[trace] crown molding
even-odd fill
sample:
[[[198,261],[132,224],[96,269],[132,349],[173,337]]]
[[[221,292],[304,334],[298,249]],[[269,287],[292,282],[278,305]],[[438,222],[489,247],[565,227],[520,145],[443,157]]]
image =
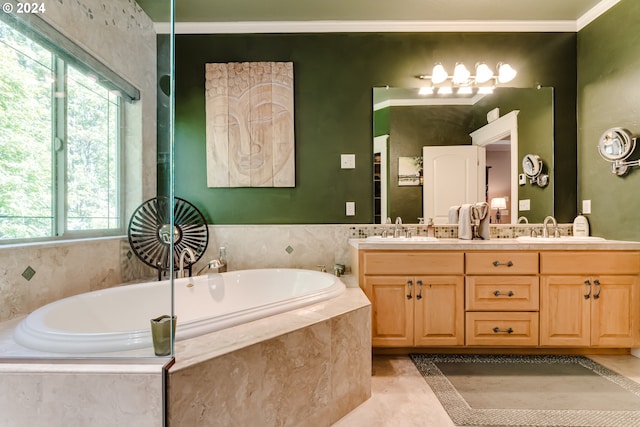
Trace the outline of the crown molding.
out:
[[[420,32],[577,32],[576,21],[569,20],[555,21],[473,21],[468,21],[273,21],[221,22],[175,22],[175,34],[250,34],[263,33],[349,33]],[[170,22],[154,23],[157,34],[169,34],[171,30]]]
[[[233,22],[176,22],[174,28],[175,34],[226,34],[305,33],[332,33],[339,32],[343,33],[426,32],[578,32],[619,2],[621,0],[602,0],[576,20],[557,20],[535,21],[522,20],[510,21],[480,21],[476,20],[444,21],[255,21]],[[171,24],[167,22],[156,22],[155,27],[157,34],[171,34]]]
[[[576,23],[577,31],[581,30],[597,18],[619,2],[621,0],[602,0],[591,9],[579,18],[577,19]]]

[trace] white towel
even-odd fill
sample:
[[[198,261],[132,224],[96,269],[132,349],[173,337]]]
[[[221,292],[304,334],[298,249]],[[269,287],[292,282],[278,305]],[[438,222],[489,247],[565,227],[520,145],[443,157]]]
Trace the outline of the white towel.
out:
[[[458,231],[458,239],[470,240],[473,238],[472,229],[471,225],[472,225],[471,211],[472,205],[470,204],[464,204],[459,208]]]
[[[477,226],[476,232],[479,237],[485,240],[490,240],[489,217],[489,205],[485,202],[479,202],[474,205],[472,211],[472,218],[473,224]]]
[[[448,215],[448,223],[451,224],[457,224],[459,219],[459,214],[460,206],[452,206],[449,208]]]

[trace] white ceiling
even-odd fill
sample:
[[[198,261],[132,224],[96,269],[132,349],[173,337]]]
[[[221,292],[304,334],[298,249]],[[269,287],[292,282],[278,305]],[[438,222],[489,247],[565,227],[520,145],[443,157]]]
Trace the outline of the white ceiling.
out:
[[[214,23],[225,31],[232,27],[252,26],[258,30],[272,28],[272,32],[291,32],[334,31],[346,31],[349,25],[352,31],[519,31],[577,31],[620,0],[362,0],[175,0],[176,23],[192,23],[193,29],[206,23],[210,29]],[[137,0],[155,22],[167,22],[169,0]]]

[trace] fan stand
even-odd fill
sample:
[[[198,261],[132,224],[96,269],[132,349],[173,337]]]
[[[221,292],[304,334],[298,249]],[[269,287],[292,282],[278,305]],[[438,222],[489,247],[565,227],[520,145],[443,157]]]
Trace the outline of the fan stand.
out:
[[[202,214],[195,206],[183,199],[175,197],[172,210],[168,197],[157,197],[148,200],[138,207],[134,212],[129,223],[128,232],[129,242],[133,251],[139,259],[148,265],[158,270],[158,281],[171,270],[172,265],[175,272],[179,266],[179,256],[187,248],[192,250],[196,256],[195,260],[187,264],[190,277],[192,272],[192,265],[202,257],[208,245],[208,227]],[[174,217],[173,233],[171,229],[171,217],[172,213]],[[170,250],[173,242],[173,251]]]

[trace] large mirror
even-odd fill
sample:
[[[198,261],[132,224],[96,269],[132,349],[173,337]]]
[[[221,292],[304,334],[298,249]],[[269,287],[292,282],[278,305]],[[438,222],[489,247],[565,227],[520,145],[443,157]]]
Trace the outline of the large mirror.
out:
[[[554,149],[553,88],[496,88],[492,94],[459,96],[420,95],[417,88],[384,88],[373,88],[374,172],[374,223],[383,223],[389,218],[401,217],[404,222],[413,223],[424,217],[423,204],[423,187],[430,184],[410,175],[421,169],[422,146],[473,145],[471,134],[482,134],[486,151],[486,188],[483,197],[489,203],[496,198],[506,198],[506,209],[501,209],[501,223],[512,223],[522,216],[529,222],[538,223],[554,212],[554,192],[553,155]],[[544,188],[519,179],[519,175],[523,173],[521,164],[522,156],[533,152],[543,160],[550,183]],[[513,119],[515,128],[487,136],[488,112],[497,113],[497,107],[499,120],[508,122]],[[491,209],[492,220],[496,220],[496,209]],[[413,161],[414,169],[408,168]]]

